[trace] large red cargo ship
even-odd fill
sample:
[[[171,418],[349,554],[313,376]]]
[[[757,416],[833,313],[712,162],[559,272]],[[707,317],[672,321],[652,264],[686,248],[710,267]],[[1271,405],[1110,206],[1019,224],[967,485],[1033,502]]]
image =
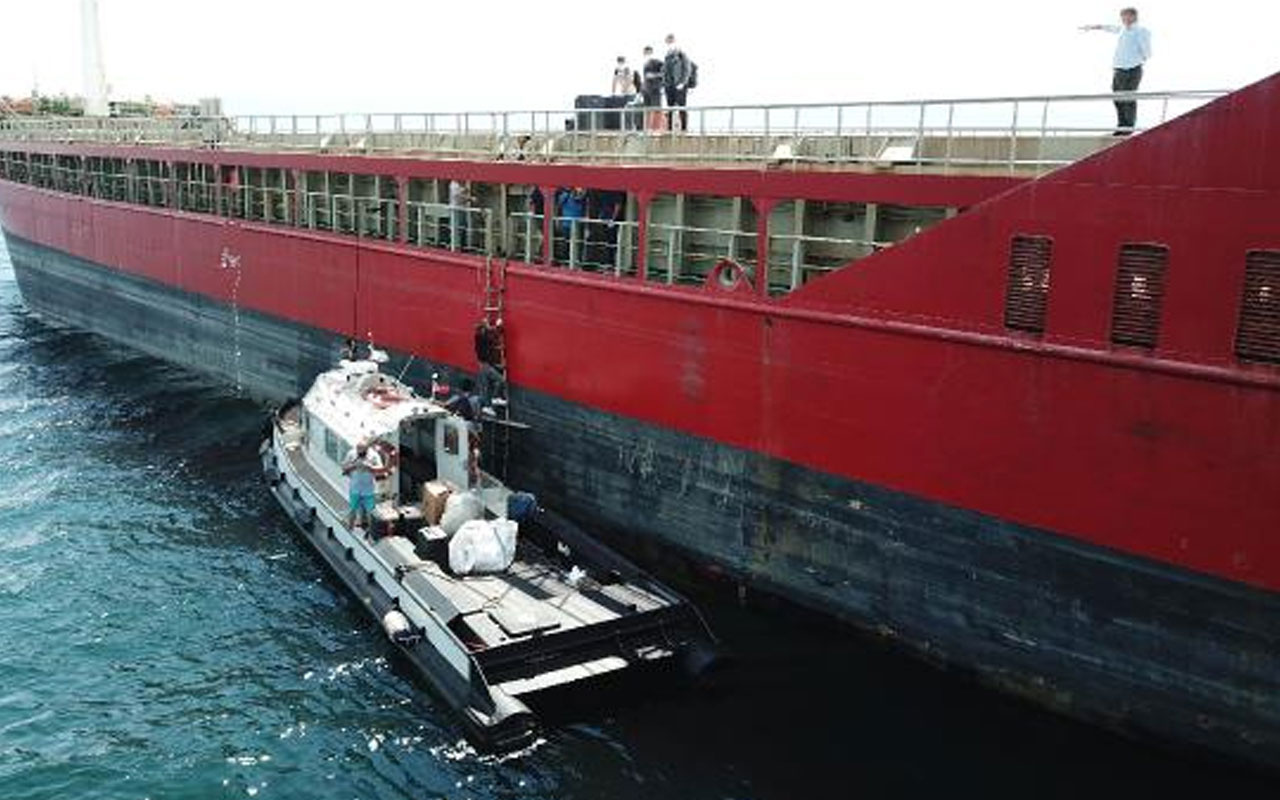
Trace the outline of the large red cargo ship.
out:
[[[583,112],[568,131],[556,114],[156,120],[36,120],[0,122],[0,218],[24,299],[33,310],[276,396],[295,393],[331,362],[342,337],[370,338],[404,358],[410,379],[476,370],[471,330],[480,317],[502,315],[512,414],[532,425],[503,446],[539,490],[579,516],[720,566],[737,577],[895,638],[936,659],[1065,712],[1280,766],[1280,91],[1280,75],[1224,96],[1139,96],[1146,110],[1194,99],[1200,106],[1128,139],[1080,129],[1079,115],[1110,98],[1024,98],[770,109],[694,109],[686,135],[629,130],[627,112]]]

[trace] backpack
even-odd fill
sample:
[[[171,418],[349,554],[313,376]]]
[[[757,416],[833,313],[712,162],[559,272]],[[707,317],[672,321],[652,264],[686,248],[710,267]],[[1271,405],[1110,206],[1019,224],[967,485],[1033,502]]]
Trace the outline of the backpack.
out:
[[[697,64],[691,60],[688,60],[689,66],[688,73],[688,77],[685,85],[687,89],[692,89],[697,87],[698,79],[698,71]]]

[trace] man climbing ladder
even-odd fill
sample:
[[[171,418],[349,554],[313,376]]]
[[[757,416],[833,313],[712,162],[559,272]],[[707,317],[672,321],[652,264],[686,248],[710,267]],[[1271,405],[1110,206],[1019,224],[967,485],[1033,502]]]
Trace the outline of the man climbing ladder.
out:
[[[475,352],[479,364],[478,387],[485,407],[493,406],[497,400],[505,403],[506,395],[505,362],[502,339],[502,321],[500,317],[492,322],[487,318],[479,320],[475,329]]]
[[[478,368],[478,388],[481,400],[479,422],[493,423],[493,436],[485,436],[489,451],[488,462],[494,465],[500,475],[505,473],[510,447],[510,428],[514,425],[510,419],[503,313],[505,294],[506,263],[496,264],[491,256],[483,264],[484,297],[481,318],[475,327],[474,342]]]

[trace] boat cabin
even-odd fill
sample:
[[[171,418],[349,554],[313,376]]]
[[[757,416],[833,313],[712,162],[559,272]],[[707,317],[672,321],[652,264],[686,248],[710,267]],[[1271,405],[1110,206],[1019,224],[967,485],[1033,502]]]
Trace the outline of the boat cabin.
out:
[[[424,487],[435,480],[455,490],[471,491],[481,499],[486,511],[495,516],[506,516],[510,491],[498,480],[481,469],[479,462],[479,429],[434,400],[419,396],[409,387],[380,372],[376,360],[341,361],[338,369],[321,374],[302,400],[298,415],[297,443],[316,477],[335,494],[333,506],[340,509],[346,505],[348,478],[342,472],[342,463],[358,442],[365,442],[378,451],[385,468],[376,481],[376,497],[380,509],[416,508],[422,504]]]

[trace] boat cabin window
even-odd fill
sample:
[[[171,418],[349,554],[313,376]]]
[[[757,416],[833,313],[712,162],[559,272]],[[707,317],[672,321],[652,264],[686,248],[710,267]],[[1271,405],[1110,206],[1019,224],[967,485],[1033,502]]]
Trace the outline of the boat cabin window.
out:
[[[459,437],[457,428],[451,425],[444,428],[443,444],[445,451],[450,455],[457,455],[459,451]]]
[[[324,440],[325,452],[328,457],[336,463],[341,463],[344,454],[342,451],[342,440],[337,436],[326,426],[324,429]]]

